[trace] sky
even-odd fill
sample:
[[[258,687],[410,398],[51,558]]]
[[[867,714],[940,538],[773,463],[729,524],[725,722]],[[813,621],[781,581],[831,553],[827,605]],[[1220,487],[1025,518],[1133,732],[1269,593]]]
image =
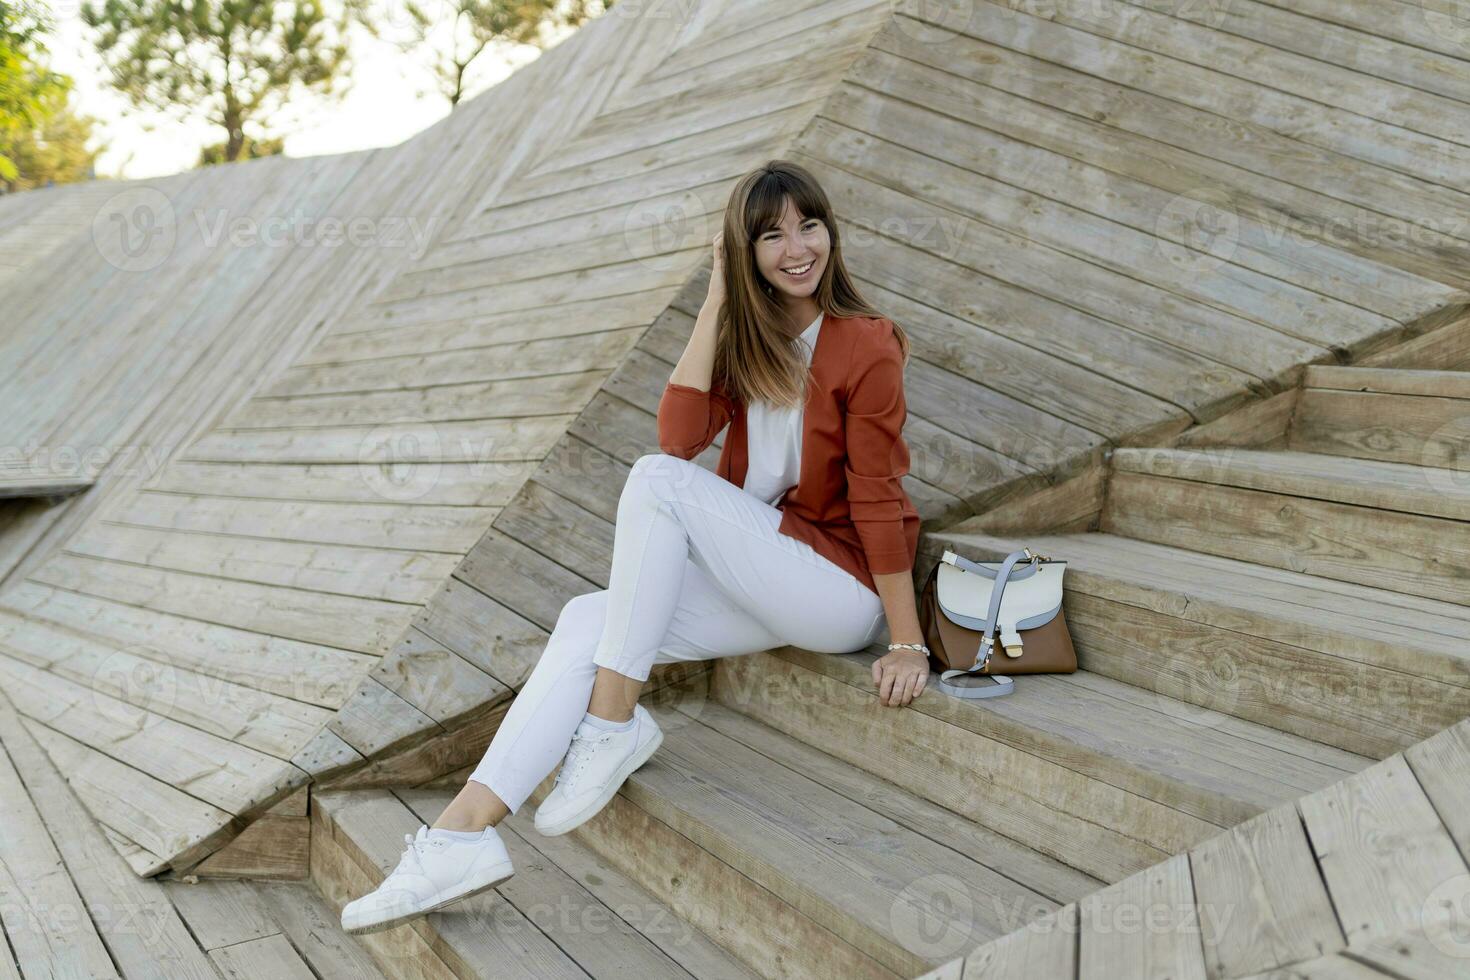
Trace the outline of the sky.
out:
[[[349,43],[356,65],[347,76],[341,102],[312,95],[294,102],[289,117],[273,120],[272,135],[283,136],[285,153],[294,158],[396,144],[433,124],[449,112],[448,101],[436,92],[423,55],[407,53],[355,27]],[[99,120],[93,132],[105,139],[107,148],[97,161],[97,175],[138,179],[172,174],[194,167],[200,147],[225,140],[224,129],[196,118],[185,120],[175,115],[137,110],[110,86],[104,65],[79,14],[80,0],[52,0],[50,5],[57,31],[48,41],[53,69],[74,77],[73,108]],[[470,67],[467,88],[470,95],[484,91],[541,53],[530,46],[488,47]],[[94,138],[93,147],[104,141]]]

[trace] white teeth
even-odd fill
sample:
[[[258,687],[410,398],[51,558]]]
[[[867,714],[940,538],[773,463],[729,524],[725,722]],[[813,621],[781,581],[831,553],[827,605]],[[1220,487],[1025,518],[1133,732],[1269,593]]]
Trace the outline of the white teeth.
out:
[[[811,262],[799,267],[783,269],[782,271],[792,275],[799,275],[803,274],[811,268],[814,262]]]

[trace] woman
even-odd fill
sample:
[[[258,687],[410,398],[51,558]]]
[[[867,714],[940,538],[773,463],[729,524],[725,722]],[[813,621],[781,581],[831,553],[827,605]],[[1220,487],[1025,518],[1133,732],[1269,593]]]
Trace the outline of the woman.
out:
[[[894,642],[872,668],[881,704],[903,706],[924,690],[929,670],[911,580],[920,518],[900,484],[910,462],[901,431],[907,415],[902,380],[909,346],[904,332],[861,299],[843,263],[837,230],[826,195],[805,168],[774,160],[739,181],[726,208],[706,300],[657,411],[660,454],[645,455],[633,465],[619,501],[609,589],[575,597],[564,606],[545,650],[466,785],[435,823],[412,836],[397,869],[376,890],[344,908],[343,927],[356,934],[388,928],[483,891],[512,875],[511,861],[494,825],[519,807],[564,755],[553,789],[535,812],[535,827],[545,835],[565,834],[598,812],[663,740],[659,726],[637,698],[653,664],[748,654],[790,644],[821,652],[854,652],[872,645],[886,625]],[[690,462],[729,424],[716,473]]]

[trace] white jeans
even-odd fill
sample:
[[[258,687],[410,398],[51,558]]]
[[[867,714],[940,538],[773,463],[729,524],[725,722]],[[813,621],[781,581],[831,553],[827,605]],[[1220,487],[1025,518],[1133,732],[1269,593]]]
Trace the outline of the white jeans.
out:
[[[789,644],[820,652],[841,653],[863,650],[879,637],[887,623],[880,597],[847,571],[803,543],[778,531],[782,511],[693,462],[659,452],[639,458],[632,468],[620,497],[608,589],[573,597],[563,607],[542,656],[517,695],[471,779],[489,787],[513,813],[567,753],[573,733],[587,709],[599,665],[638,680],[646,680],[653,664],[750,654]]]

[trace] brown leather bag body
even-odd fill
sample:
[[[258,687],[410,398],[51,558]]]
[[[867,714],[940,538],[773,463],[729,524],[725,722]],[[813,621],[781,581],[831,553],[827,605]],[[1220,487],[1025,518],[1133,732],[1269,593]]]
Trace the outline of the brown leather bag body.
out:
[[[1066,561],[1053,561],[1026,548],[993,563],[975,562],[948,550],[931,571],[921,591],[918,612],[932,666],[941,672],[940,689],[961,698],[994,697],[1010,693],[1015,689],[1009,675],[1036,673],[1072,673],[1079,667],[1062,609],[1062,582]],[[990,677],[995,683],[975,685],[955,681],[970,675]],[[993,656],[998,644],[1003,655]]]

